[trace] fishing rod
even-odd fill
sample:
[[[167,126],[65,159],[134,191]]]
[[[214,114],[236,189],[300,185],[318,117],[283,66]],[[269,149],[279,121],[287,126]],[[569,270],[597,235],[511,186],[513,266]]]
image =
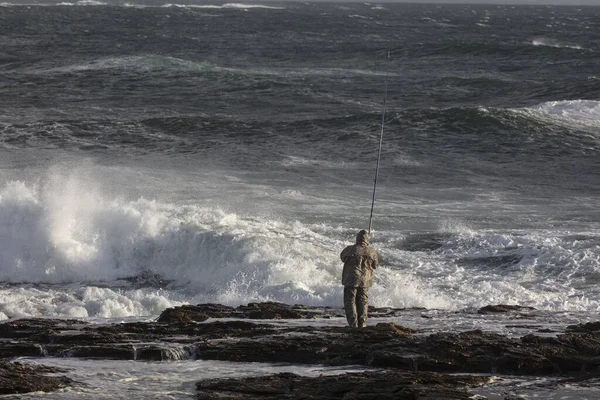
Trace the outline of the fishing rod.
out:
[[[379,141],[379,146],[377,159],[372,198],[372,202],[369,221],[368,232],[370,236],[372,222],[374,207],[376,196],[376,190],[379,171],[381,153],[383,136],[384,131],[385,117],[387,97],[388,87],[388,83],[389,65],[386,69],[385,85],[384,98],[382,110],[381,129]],[[389,60],[391,51],[388,51],[387,58]]]

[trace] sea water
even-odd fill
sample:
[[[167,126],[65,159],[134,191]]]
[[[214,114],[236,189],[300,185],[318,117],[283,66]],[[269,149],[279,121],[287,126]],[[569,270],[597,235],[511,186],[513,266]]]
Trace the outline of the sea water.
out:
[[[11,2],[0,7],[0,318],[44,317],[76,318],[95,323],[156,318],[165,307],[210,302],[234,305],[266,300],[310,305],[342,307],[340,249],[352,243],[358,230],[368,227],[386,79],[388,87],[383,142],[371,241],[382,259],[369,300],[375,307],[426,308],[435,318],[418,317],[395,321],[430,333],[438,329],[457,331],[478,326],[516,336],[526,331],[474,317],[476,308],[490,304],[506,303],[535,307],[552,328],[596,320],[600,302],[600,74],[600,8],[591,7],[262,2],[247,3],[197,2],[166,3],[159,1]],[[73,363],[101,374],[78,360],[40,360],[52,363]],[[158,364],[151,368],[176,368],[172,364]]]

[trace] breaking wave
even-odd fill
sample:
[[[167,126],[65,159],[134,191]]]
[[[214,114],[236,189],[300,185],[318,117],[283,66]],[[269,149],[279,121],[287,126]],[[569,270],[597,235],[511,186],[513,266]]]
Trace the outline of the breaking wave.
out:
[[[576,127],[587,127],[596,128],[600,127],[600,101],[592,100],[570,100],[568,101],[558,101],[546,102],[534,107],[529,107],[528,109],[540,115],[545,116],[551,121],[563,124],[567,126]]]
[[[541,46],[559,48],[564,48],[580,50],[584,48],[577,44],[570,43],[561,41],[556,39],[546,38],[537,38],[532,40],[532,44],[535,46]]]
[[[262,9],[267,9],[282,10],[286,7],[273,6],[257,4],[230,3],[226,3],[221,5],[208,5],[186,4],[178,4],[169,3],[162,6],[165,7],[170,7],[193,8],[218,9],[235,9],[246,10],[255,8]]]
[[[185,303],[215,302],[232,305],[267,300],[314,305],[339,306],[342,302],[340,250],[352,240],[354,229],[343,229],[326,221],[316,224],[265,218],[225,211],[210,201],[189,205],[179,205],[145,199],[129,200],[107,197],[96,188],[91,177],[74,174],[52,174],[35,184],[16,181],[7,182],[0,191],[0,284],[0,317],[35,316],[103,317],[152,316],[169,306]],[[600,291],[594,289],[600,275],[600,238],[595,234],[574,236],[552,231],[532,234],[476,232],[463,225],[440,223],[439,231],[415,236],[394,230],[376,232],[374,243],[382,257],[382,267],[377,273],[370,300],[374,306],[417,307],[457,310],[494,303],[515,303],[553,310],[588,310],[600,306]],[[303,200],[294,193],[291,201]]]

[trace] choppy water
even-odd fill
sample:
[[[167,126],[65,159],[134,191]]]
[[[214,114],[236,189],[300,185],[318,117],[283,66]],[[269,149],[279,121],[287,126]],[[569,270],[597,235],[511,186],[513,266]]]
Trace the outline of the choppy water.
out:
[[[84,1],[74,2],[0,5],[0,276],[0,318],[29,316],[74,317],[98,321],[128,317],[153,318],[167,307],[185,303],[216,302],[233,305],[259,300],[334,306],[342,306],[340,251],[368,221],[386,75],[389,89],[373,238],[383,262],[370,298],[372,305],[466,311],[492,303],[517,303],[562,315],[573,310],[583,319],[594,319],[600,305],[600,98],[600,8],[590,7],[525,7],[501,6],[287,3],[204,3],[166,4],[159,2],[105,3]]]

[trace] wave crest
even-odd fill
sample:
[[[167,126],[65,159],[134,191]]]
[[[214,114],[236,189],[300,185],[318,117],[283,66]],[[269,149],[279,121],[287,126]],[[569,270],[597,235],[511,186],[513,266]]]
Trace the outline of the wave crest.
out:
[[[532,45],[536,46],[540,46],[558,48],[564,48],[580,50],[584,48],[580,45],[549,38],[545,38],[537,38],[532,40]]]

